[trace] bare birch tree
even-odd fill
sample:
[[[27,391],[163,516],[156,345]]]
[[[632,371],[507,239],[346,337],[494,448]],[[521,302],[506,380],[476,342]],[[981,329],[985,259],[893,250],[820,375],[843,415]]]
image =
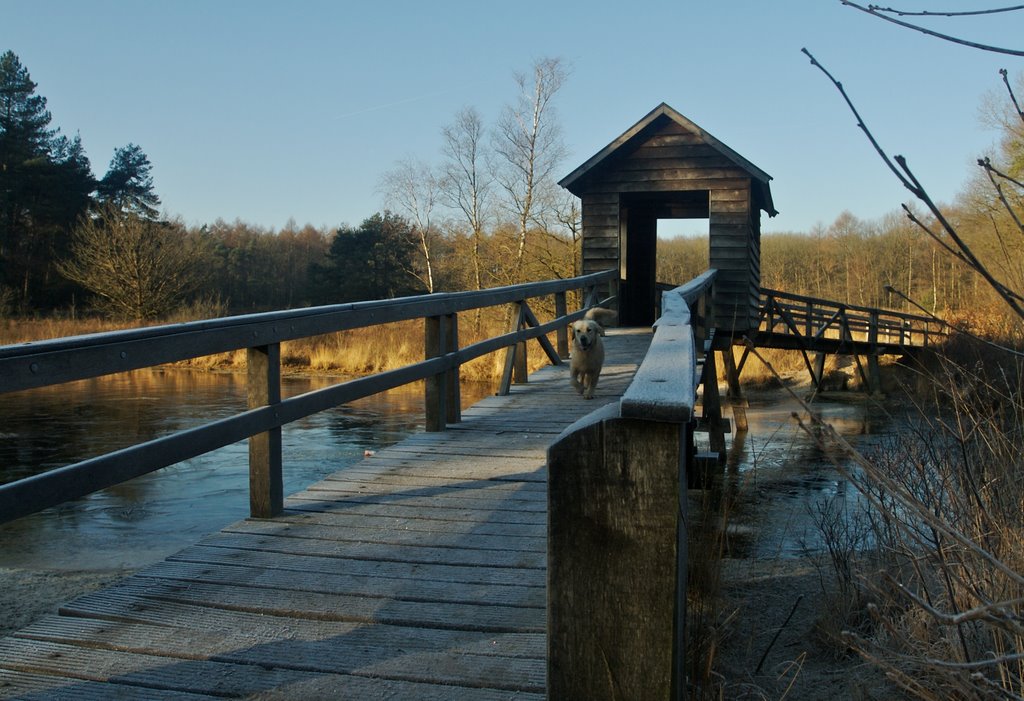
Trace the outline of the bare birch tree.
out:
[[[483,166],[485,158],[483,140],[485,132],[481,117],[474,108],[468,107],[457,113],[453,122],[442,129],[444,162],[440,186],[442,201],[451,208],[459,212],[470,233],[472,242],[472,261],[475,290],[483,289],[481,257],[481,246],[487,221],[493,180]]]
[[[410,271],[426,288],[428,293],[433,293],[435,289],[433,253],[433,241],[437,233],[432,221],[433,212],[438,202],[440,180],[431,167],[420,161],[410,158],[398,162],[395,168],[382,176],[381,185],[386,202],[406,217],[412,224],[415,237],[424,261],[423,271]]]
[[[515,80],[519,90],[516,100],[505,108],[497,124],[493,140],[495,179],[506,196],[504,205],[514,217],[517,225],[516,249],[513,254],[511,276],[513,283],[522,281],[528,231],[538,218],[538,208],[543,199],[544,188],[554,188],[552,174],[566,154],[559,124],[556,119],[553,100],[567,78],[567,69],[560,58],[541,58],[534,63],[531,74],[516,74]]]

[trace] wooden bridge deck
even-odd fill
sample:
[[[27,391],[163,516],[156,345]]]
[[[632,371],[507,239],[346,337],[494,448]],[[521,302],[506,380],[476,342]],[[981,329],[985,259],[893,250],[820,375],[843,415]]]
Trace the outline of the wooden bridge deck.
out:
[[[566,426],[603,404],[619,399],[650,343],[650,333],[612,329],[607,340],[608,358],[595,401],[584,401],[569,388],[567,366],[544,368],[506,397],[488,397],[463,413],[464,421],[443,433],[417,434],[289,498],[281,518],[241,521],[108,589],[81,597],[0,643],[0,699],[200,699],[234,697],[269,699],[543,699],[546,667],[546,447]]]

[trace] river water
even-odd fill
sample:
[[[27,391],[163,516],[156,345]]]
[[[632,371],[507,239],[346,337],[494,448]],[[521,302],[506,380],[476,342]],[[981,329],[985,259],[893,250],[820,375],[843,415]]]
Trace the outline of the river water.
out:
[[[243,441],[0,527],[0,567],[98,569],[133,567],[162,559],[208,534],[248,515],[248,444]],[[5,395],[0,403],[0,482],[10,481],[244,411],[246,403],[245,375],[170,369],[145,370]],[[410,385],[323,412],[285,426],[282,430],[285,494],[293,493],[363,458],[364,452],[392,444],[423,428],[423,386]],[[282,379],[282,396],[293,396],[339,382],[338,378],[286,377]],[[462,391],[466,403],[492,390],[471,384]]]
[[[241,442],[66,504],[0,526],[0,567],[74,570],[135,568],[164,558],[248,514],[247,443]],[[0,404],[0,483],[74,462],[242,411],[245,403],[245,376],[173,369],[152,369],[7,395]],[[796,406],[779,394],[753,397],[749,411],[750,431],[736,441],[727,476],[730,489],[743,495],[743,507],[732,515],[734,557],[795,556],[820,548],[820,539],[808,514],[818,500],[850,500],[854,491],[836,472],[828,455],[790,418]],[[299,421],[282,428],[286,495],[362,459],[365,451],[387,446],[422,428],[422,387],[413,385],[368,398]],[[887,432],[887,424],[870,405],[818,401],[817,410],[842,433],[862,443]],[[300,394],[339,381],[331,378],[285,377],[282,381],[283,396]],[[463,388],[464,405],[491,392],[490,386]]]
[[[809,415],[804,406],[783,389],[764,393],[751,393],[748,412],[749,429],[747,433],[733,436],[723,482],[732,504],[727,510],[727,553],[733,557],[760,558],[794,558],[821,553],[825,547],[825,540],[816,522],[822,509],[845,513],[853,518],[864,503],[858,491],[840,472],[840,467],[856,474],[860,471],[842,451],[802,427],[794,415],[809,426]],[[855,449],[868,456],[907,424],[902,412],[855,395],[837,396],[830,399],[817,398],[808,405],[816,418],[830,426]]]

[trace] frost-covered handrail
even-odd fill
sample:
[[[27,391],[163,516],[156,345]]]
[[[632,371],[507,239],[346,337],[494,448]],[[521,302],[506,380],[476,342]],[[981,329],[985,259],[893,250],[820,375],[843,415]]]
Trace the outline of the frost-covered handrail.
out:
[[[620,413],[623,418],[636,418],[677,423],[685,423],[692,418],[699,378],[697,371],[698,352],[695,346],[691,311],[704,297],[709,296],[717,271],[710,269],[683,285],[663,293],[661,317],[655,322],[655,333],[649,350],[629,387],[620,401]]]

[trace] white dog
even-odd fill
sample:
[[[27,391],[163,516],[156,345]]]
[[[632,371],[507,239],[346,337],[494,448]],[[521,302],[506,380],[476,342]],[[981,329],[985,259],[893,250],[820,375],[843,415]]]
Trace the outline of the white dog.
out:
[[[617,315],[615,311],[595,306],[586,312],[584,319],[576,321],[570,327],[572,335],[572,346],[570,364],[570,374],[572,386],[587,399],[592,399],[604,361],[605,353],[602,337],[605,333],[602,324],[613,322]]]

